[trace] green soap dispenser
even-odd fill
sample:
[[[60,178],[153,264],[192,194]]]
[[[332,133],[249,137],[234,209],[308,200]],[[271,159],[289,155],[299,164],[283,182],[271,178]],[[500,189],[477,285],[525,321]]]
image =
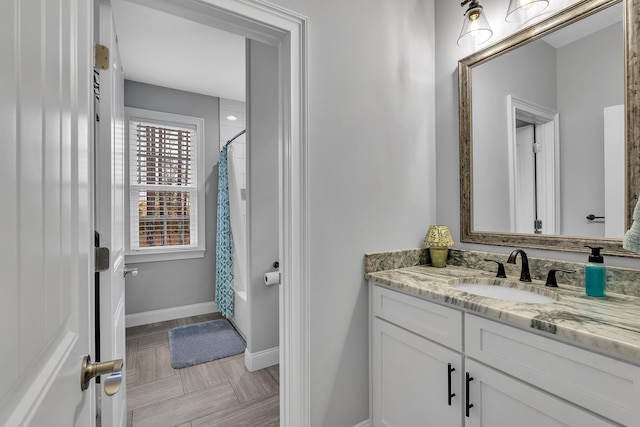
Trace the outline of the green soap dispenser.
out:
[[[595,297],[605,297],[606,279],[606,268],[604,265],[604,261],[603,257],[600,253],[601,247],[597,247],[585,246],[590,248],[592,252],[588,260],[589,261],[585,268],[585,289],[587,295]]]

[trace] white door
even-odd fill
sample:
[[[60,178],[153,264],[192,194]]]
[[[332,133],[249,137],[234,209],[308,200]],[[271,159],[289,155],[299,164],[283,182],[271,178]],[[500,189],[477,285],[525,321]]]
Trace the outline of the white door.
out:
[[[93,320],[93,198],[92,143],[93,6],[91,0],[9,0],[2,2],[0,17],[0,126],[2,133],[0,164],[1,228],[0,263],[2,295],[0,299],[0,320],[4,326],[0,348],[0,365],[4,367],[0,384],[0,426],[95,426],[95,392],[93,387],[81,391],[80,378],[82,357],[91,353]]]
[[[419,426],[458,427],[462,425],[461,409],[462,395],[461,386],[462,356],[448,349],[410,332],[375,317],[372,322],[372,427],[404,427]]]
[[[515,207],[516,211],[515,222],[516,226],[515,233],[534,233],[535,207],[535,165],[534,160],[535,154],[533,150],[534,138],[534,131],[532,125],[516,128],[516,158],[517,162],[516,177],[516,203]]]
[[[556,116],[554,120],[544,123],[536,125],[535,131],[537,144],[536,163],[536,207],[537,219],[541,221],[541,226],[540,230],[542,234],[555,234],[560,230],[557,222],[559,217],[559,203],[557,203],[559,190],[558,182],[557,151],[557,146],[558,142],[556,125],[558,121]]]
[[[125,341],[124,242],[124,99],[124,80],[110,4],[110,0],[100,0],[100,44],[108,46],[110,54],[109,69],[99,71],[99,104],[98,141],[96,145],[96,229],[99,234],[99,245],[110,249],[110,260],[108,269],[99,274],[100,327],[99,347],[99,356],[101,361],[125,359]],[[103,426],[126,426],[126,386],[124,376],[119,391],[110,397],[105,392],[105,387],[101,386],[101,420]]]

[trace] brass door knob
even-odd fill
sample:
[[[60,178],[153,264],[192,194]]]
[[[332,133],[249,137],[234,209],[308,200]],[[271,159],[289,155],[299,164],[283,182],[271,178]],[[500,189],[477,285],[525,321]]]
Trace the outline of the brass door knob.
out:
[[[112,374],[104,381],[105,389],[105,393],[110,397],[118,391],[122,380],[123,359],[119,359],[105,362],[92,363],[89,355],[83,357],[81,373],[81,390],[85,390],[88,388],[90,380],[95,377],[107,374]]]

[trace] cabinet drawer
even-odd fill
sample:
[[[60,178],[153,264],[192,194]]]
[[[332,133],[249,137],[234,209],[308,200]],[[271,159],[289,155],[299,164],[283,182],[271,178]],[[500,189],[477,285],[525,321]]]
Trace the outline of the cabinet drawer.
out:
[[[411,331],[426,338],[437,342],[457,351],[462,351],[462,312],[419,299],[419,298],[381,287],[374,284],[370,289],[372,314]]]
[[[502,371],[612,420],[627,426],[638,425],[640,417],[640,368],[624,362],[566,344],[532,333],[466,313],[465,322],[465,355]]]

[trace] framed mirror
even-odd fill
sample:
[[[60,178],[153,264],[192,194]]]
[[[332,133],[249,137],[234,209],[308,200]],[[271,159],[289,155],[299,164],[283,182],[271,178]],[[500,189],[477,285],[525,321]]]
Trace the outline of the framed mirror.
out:
[[[460,136],[461,242],[584,252],[586,245],[603,247],[605,254],[639,256],[622,248],[622,237],[631,224],[633,211],[640,192],[640,6],[636,0],[583,0],[551,16],[459,61],[459,116]]]

